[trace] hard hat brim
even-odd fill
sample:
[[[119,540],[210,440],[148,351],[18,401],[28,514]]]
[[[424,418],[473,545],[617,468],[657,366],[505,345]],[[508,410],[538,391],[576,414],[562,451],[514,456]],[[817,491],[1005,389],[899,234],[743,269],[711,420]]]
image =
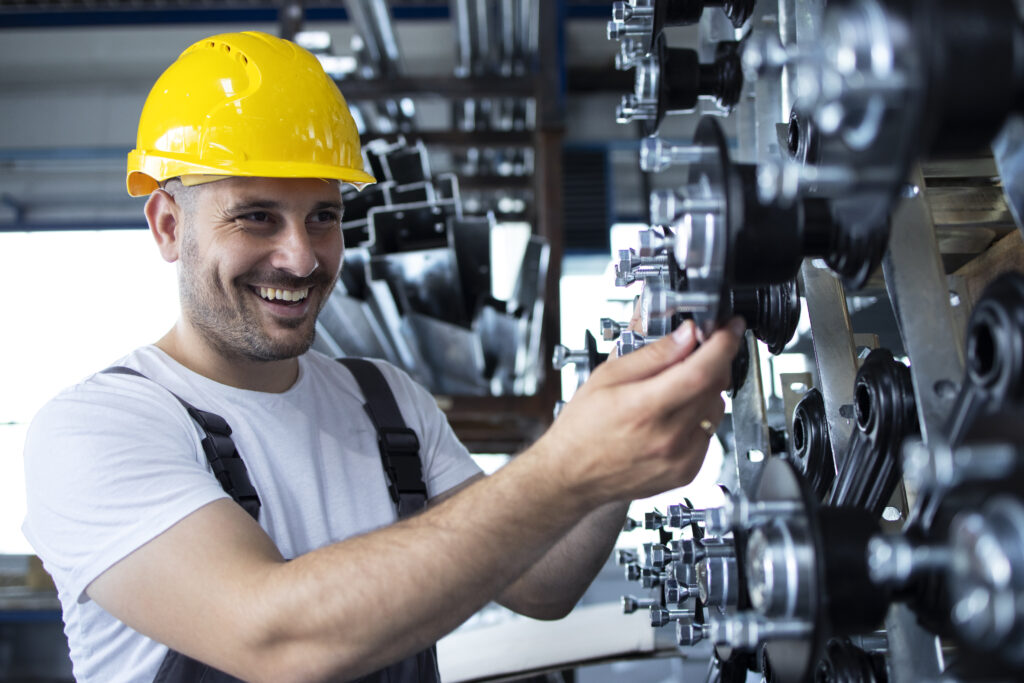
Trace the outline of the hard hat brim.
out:
[[[132,196],[145,196],[157,189],[163,181],[179,176],[196,174],[241,177],[294,178],[312,178],[331,179],[349,183],[359,189],[376,182],[375,178],[361,169],[304,162],[274,161],[231,161],[230,165],[202,164],[177,159],[165,153],[151,153],[133,149],[128,156],[128,166],[129,170],[126,180],[127,191]]]

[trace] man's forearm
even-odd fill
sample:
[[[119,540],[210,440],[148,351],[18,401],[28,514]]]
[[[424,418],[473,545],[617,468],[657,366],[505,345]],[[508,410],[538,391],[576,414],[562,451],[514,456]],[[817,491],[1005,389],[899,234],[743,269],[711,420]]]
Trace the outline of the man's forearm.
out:
[[[462,622],[518,578],[564,536],[587,510],[580,498],[565,496],[565,482],[552,481],[543,453],[526,452],[500,472],[473,485],[443,503],[396,525],[306,554],[269,572],[259,604],[267,627],[261,630],[264,641],[253,648],[265,654],[260,658],[304,679],[342,675],[348,677],[364,674],[429,645]],[[604,510],[603,518],[616,512]]]
[[[577,524],[501,595],[498,602],[522,614],[540,619],[556,619],[565,616],[576,604],[606,561],[621,531],[629,504],[625,502],[614,502],[595,509]]]

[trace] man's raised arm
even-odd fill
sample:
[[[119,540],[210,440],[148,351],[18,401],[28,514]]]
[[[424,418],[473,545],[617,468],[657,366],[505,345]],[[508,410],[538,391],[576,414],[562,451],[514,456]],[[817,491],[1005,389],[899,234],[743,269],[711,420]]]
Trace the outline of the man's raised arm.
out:
[[[236,504],[222,499],[199,509],[107,570],[88,587],[88,595],[122,622],[172,648],[246,680],[312,680],[353,677],[370,672],[430,645],[487,603],[523,580],[528,586],[531,569],[590,512],[610,503],[649,495],[690,482],[699,470],[708,441],[699,423],[721,417],[720,392],[728,385],[730,365],[741,338],[735,331],[720,330],[695,352],[691,323],[675,334],[617,361],[600,366],[541,440],[505,467],[419,515],[372,533],[334,544],[285,562],[263,530]]]

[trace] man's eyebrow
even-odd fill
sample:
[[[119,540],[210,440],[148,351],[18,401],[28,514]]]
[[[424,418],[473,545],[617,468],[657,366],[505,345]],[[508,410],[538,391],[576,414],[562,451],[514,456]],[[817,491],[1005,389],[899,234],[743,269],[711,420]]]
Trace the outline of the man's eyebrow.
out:
[[[230,213],[236,213],[257,210],[281,210],[287,207],[285,204],[279,201],[263,199],[243,199],[227,208]],[[344,205],[340,200],[318,201],[311,210],[316,211],[327,209],[331,209],[342,210]]]
[[[255,199],[243,199],[238,202],[233,204],[228,207],[228,211],[232,213],[256,210],[278,210],[282,208],[282,203],[273,200]]]

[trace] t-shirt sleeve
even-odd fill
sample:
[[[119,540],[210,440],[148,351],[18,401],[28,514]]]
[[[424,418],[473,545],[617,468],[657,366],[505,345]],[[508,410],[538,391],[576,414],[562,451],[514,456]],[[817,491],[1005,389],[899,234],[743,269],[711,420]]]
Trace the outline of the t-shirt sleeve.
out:
[[[381,361],[376,361],[388,380],[405,420],[420,435],[421,443],[420,453],[429,497],[433,498],[458,485],[482,471],[472,459],[468,451],[455,434],[443,413],[429,392],[409,377],[404,371]]]
[[[177,400],[162,388],[143,378],[99,375],[51,400],[34,419],[29,428],[24,449],[27,509],[23,530],[62,592],[85,603],[87,586],[108,568],[191,513],[214,500],[227,497],[203,459],[197,428]]]

